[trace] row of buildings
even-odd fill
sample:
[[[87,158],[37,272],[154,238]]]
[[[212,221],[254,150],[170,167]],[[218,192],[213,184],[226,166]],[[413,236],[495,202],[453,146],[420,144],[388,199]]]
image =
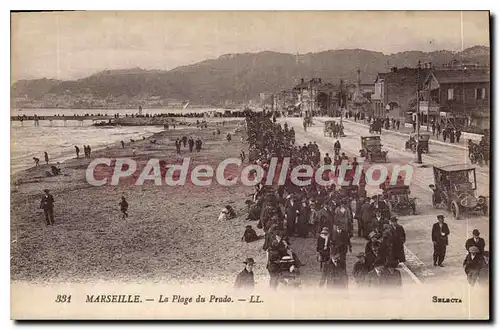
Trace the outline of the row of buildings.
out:
[[[361,74],[359,70],[356,84],[348,83],[340,80],[338,85],[323,81],[319,78],[313,78],[307,81],[303,79],[291,89],[266,97],[270,101],[269,106],[275,110],[306,114],[313,112],[317,114],[334,116],[345,110],[350,110],[355,113],[364,112],[367,116],[396,118],[408,122],[414,122],[418,114],[421,123],[425,124],[434,121],[451,121],[460,126],[473,126],[483,129],[489,129],[490,123],[490,68],[477,65],[454,64],[436,68],[429,63],[412,68],[392,68],[389,72],[379,73],[372,83],[361,83]]]

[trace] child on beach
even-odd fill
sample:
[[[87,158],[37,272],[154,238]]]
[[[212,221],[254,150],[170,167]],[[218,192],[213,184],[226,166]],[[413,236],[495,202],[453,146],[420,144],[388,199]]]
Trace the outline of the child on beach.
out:
[[[128,217],[128,212],[127,214],[128,208],[128,203],[123,195],[121,198],[121,202],[119,204],[121,209],[122,215],[122,219],[124,219]]]

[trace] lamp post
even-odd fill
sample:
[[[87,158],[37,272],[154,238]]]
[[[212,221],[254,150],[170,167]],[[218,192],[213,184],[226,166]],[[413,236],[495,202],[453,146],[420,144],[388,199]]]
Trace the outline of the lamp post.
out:
[[[420,147],[420,97],[419,93],[420,89],[420,67],[421,63],[419,59],[417,69],[417,111],[416,122],[417,142],[417,146],[416,150],[417,158],[416,163],[421,164],[422,164],[422,153]]]

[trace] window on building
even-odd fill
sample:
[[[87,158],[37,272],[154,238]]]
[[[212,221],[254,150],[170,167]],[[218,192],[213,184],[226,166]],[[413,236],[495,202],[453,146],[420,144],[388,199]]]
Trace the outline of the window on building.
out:
[[[486,95],[486,91],[485,88],[476,88],[475,91],[475,98],[478,99],[485,99]]]
[[[448,91],[448,100],[453,100],[454,98],[454,90],[453,88],[449,88]]]

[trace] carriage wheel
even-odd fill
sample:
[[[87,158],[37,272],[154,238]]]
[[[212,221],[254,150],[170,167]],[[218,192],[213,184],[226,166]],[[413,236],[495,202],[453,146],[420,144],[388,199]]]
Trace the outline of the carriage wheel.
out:
[[[451,212],[453,216],[456,220],[460,219],[460,210],[457,202],[456,201],[452,201],[451,204]]]

